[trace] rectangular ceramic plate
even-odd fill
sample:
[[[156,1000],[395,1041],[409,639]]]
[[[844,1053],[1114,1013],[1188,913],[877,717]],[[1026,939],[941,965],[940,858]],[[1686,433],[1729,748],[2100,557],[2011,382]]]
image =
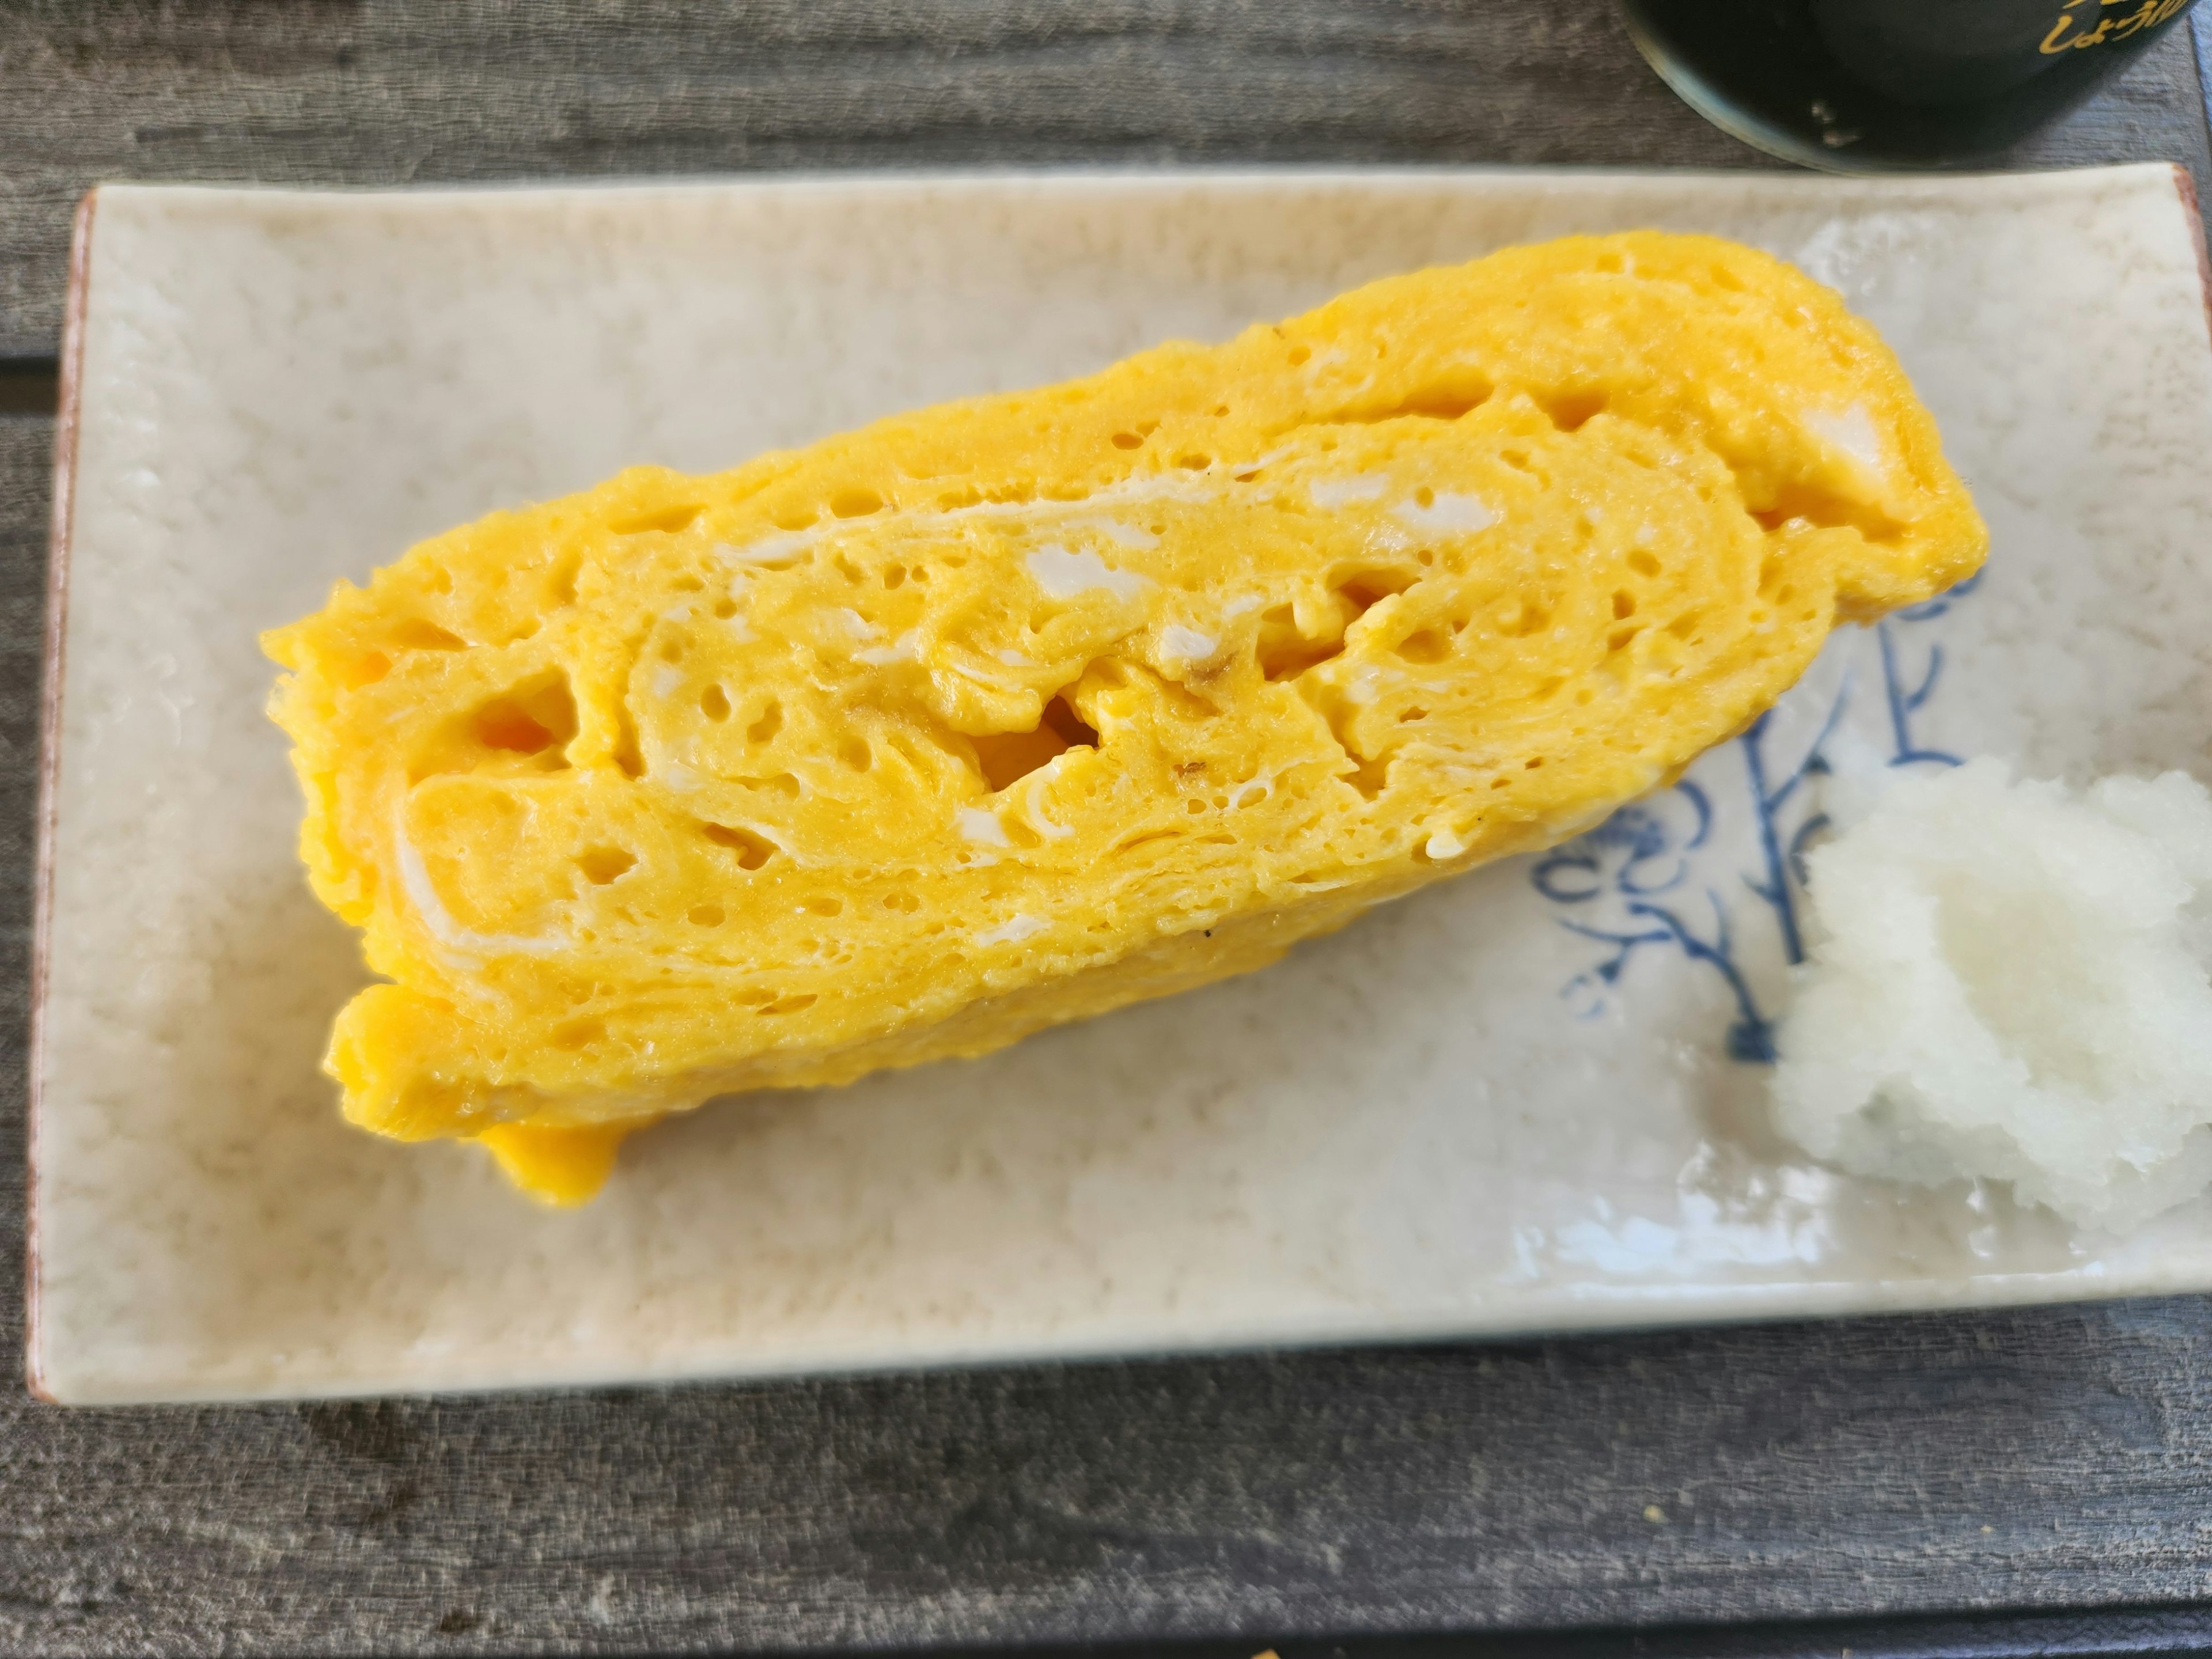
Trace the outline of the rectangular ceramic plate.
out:
[[[1780,1000],[1795,890],[1781,848],[1820,811],[1814,747],[1917,766],[1990,751],[2047,775],[2204,764],[2212,665],[2212,373],[2195,212],[2173,168],[1858,184],[1806,178],[1433,172],[812,180],[584,190],[355,195],[105,187],[81,229],[60,508],[34,1131],[33,1376],[58,1400],[119,1401],[488,1388],[1585,1328],[2212,1288],[2212,1207],[2181,1210],[2124,1243],[2081,1237],[1988,1190],[1910,1191],[1832,1175],[1771,1138],[1756,1052]],[[605,1197],[574,1213],[532,1208],[465,1145],[400,1148],[344,1128],[318,1063],[329,1018],[363,976],[351,935],[310,899],[292,849],[298,810],[254,637],[439,529],[645,461],[707,471],[909,405],[1073,375],[1171,335],[1218,339],[1369,278],[1538,237],[1650,223],[1744,238],[1838,286],[1901,352],[1995,531],[1990,570],[1973,592],[1842,637],[1772,720],[1604,833],[1417,895],[1254,977],[1034,1038],[994,1059],[723,1103],[633,1139]]]

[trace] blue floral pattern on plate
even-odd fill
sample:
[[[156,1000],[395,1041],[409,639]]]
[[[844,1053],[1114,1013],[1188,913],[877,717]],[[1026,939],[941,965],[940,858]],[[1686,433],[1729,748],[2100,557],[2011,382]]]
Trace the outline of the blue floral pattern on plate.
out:
[[[1846,672],[1809,739],[1790,743],[1790,726],[1765,713],[1734,743],[1745,772],[1743,793],[1717,800],[1711,785],[1686,777],[1665,792],[1624,807],[1600,826],[1538,858],[1530,876],[1537,892],[1557,909],[1559,926],[1603,947],[1602,955],[1562,988],[1561,994],[1582,1018],[1602,1016],[1632,963],[1651,950],[1671,951],[1719,975],[1735,1005],[1724,1042],[1729,1057],[1743,1063],[1772,1062],[1775,1021],[1744,962],[1747,927],[1769,927],[1782,961],[1794,966],[1806,957],[1800,919],[1806,850],[1830,825],[1808,785],[1832,770],[1828,750],[1857,692],[1852,674]],[[1923,718],[1940,686],[1946,653],[1933,624],[1972,595],[1982,579],[1978,574],[1929,602],[1899,611],[1875,625],[1887,766],[1958,765],[1961,757],[1930,744],[1922,733]],[[1759,860],[1753,870],[1716,868],[1723,819],[1746,815]],[[1738,914],[1737,882],[1758,903],[1748,921]]]

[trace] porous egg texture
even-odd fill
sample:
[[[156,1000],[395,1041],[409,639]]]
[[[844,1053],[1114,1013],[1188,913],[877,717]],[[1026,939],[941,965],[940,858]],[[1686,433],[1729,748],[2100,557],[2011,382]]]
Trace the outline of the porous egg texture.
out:
[[[1260,967],[1384,898],[1589,826],[1747,723],[1802,672],[1833,624],[1928,599],[1979,564],[1984,532],[1898,363],[1836,295],[1770,257],[1716,239],[1647,233],[1558,241],[1383,281],[1217,347],[1170,343],[1079,381],[908,413],[706,478],[640,467],[582,495],[488,518],[425,543],[265,642],[286,673],[272,700],[307,797],[301,848],[316,893],[363,934],[377,984],[339,1013],[328,1058],[354,1122],[401,1139],[477,1138],[539,1197],[577,1201],[599,1186],[623,1131],[734,1089],[845,1082],[878,1067],[987,1052],[1038,1029]]]

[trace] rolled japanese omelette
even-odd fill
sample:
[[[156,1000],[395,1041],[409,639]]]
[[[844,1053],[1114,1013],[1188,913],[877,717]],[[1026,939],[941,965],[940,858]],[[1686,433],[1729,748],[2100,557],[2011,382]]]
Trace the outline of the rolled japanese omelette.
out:
[[[264,643],[286,672],[271,701],[307,795],[301,850],[315,893],[363,936],[377,983],[338,1012],[326,1062],[355,1124],[399,1139],[476,1139],[534,1196],[572,1204],[599,1189],[625,1133],[731,1091],[843,1083],[879,1068],[987,1053],[1041,1029],[1246,972],[1413,888],[1584,830],[1742,728],[1799,677],[1833,626],[1928,599],[1979,566],[1985,531],[1894,356],[1832,293],[1771,257],[1717,239],[1651,233],[1564,240],[1382,281],[1218,346],[1170,343],[1078,381],[938,405],[702,477],[640,466],[581,495],[487,518],[424,543]]]

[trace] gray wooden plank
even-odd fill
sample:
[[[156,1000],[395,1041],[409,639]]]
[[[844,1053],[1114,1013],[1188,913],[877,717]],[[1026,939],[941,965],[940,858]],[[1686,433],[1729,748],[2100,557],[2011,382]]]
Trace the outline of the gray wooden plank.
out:
[[[169,1410],[63,1411],[0,1383],[0,1651],[50,1654],[182,1650],[341,1654],[1084,1639],[1579,1625],[2189,1601],[2212,1583],[2212,1529],[2203,1499],[2212,1450],[2212,1301],[2180,1301],[1577,1340],[477,1400]],[[32,766],[50,421],[0,416],[0,1145],[21,1146]],[[0,1281],[20,1283],[21,1175],[13,1153],[0,1163]],[[20,1352],[20,1301],[0,1297],[0,1353]]]
[[[373,184],[817,167],[1340,161],[1737,166],[1764,161],[1681,106],[1644,68],[1608,0],[957,0],[914,7],[856,0],[682,0],[631,7],[600,0],[318,0],[290,4],[0,0],[0,355],[50,352],[58,339],[70,210],[82,189],[100,178]],[[2110,94],[2019,153],[2022,164],[2053,165],[2159,156],[2203,168],[2206,153],[2189,42],[2173,35]]]

